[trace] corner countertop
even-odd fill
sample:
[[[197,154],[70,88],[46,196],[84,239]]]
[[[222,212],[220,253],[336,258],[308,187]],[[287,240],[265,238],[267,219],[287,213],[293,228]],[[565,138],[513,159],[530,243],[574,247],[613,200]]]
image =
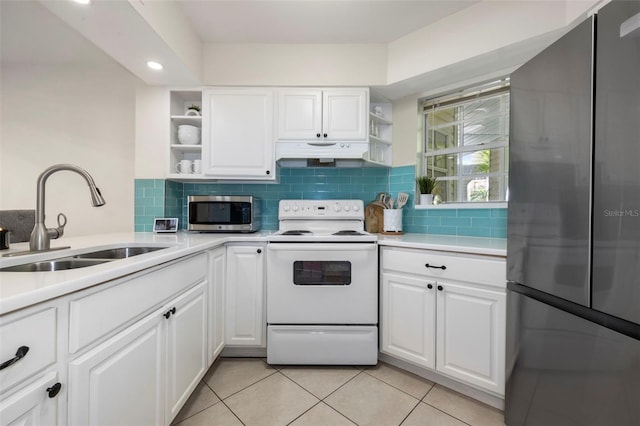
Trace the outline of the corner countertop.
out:
[[[404,235],[393,236],[378,234],[378,245],[444,251],[469,254],[474,254],[506,257],[507,240],[503,238],[491,238],[436,235],[413,233],[402,234]]]
[[[266,242],[270,231],[264,231],[250,234],[202,234],[179,232],[175,234],[125,233],[103,234],[52,240],[51,248],[67,246],[72,248],[13,257],[0,257],[0,268],[37,261],[66,257],[97,250],[114,248],[122,245],[137,246],[165,246],[169,248],[123,259],[116,260],[89,267],[51,272],[0,272],[0,315],[102,283],[183,257],[217,247],[229,242]],[[28,243],[12,244],[10,250],[2,251],[0,255],[28,250]]]
[[[12,257],[0,257],[0,268],[37,261],[61,258],[83,253],[126,245],[133,246],[167,246],[165,249],[89,267],[51,272],[0,272],[0,315],[93,286],[186,256],[214,248],[230,242],[267,242],[269,235],[274,231],[264,231],[248,234],[210,234],[191,233],[182,231],[175,234],[131,233],[104,234],[52,240],[52,248],[67,246],[72,248],[62,250]],[[378,235],[378,245],[506,257],[506,239],[447,236],[409,233],[399,236]],[[10,250],[1,252],[2,255],[28,249],[28,243],[12,244]]]

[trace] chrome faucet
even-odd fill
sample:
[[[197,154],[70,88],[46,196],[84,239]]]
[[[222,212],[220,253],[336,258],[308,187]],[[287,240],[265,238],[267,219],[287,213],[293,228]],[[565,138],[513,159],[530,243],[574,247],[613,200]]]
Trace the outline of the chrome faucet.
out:
[[[104,205],[105,201],[90,174],[85,170],[77,166],[70,164],[56,164],[48,168],[38,177],[37,184],[37,199],[35,225],[30,237],[30,251],[43,251],[50,250],[50,239],[56,239],[62,236],[67,220],[65,215],[61,213],[58,216],[58,227],[54,228],[47,228],[45,224],[45,183],[49,176],[58,171],[65,170],[72,171],[78,173],[87,181],[90,191],[92,206],[97,207]]]

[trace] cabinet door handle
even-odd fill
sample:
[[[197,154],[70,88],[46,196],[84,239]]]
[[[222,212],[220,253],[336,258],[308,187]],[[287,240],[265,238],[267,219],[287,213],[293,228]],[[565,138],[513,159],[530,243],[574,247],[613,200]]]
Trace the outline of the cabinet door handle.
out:
[[[316,134],[317,138],[320,138],[322,136],[320,135],[322,134],[318,133]]]
[[[432,284],[428,284],[427,287],[428,289],[432,289],[433,287],[433,285]]]
[[[29,346],[23,346],[19,347],[16,353],[14,358],[11,359],[0,364],[0,370],[4,369],[12,365],[17,362],[21,359],[27,354],[29,350]]]
[[[257,249],[257,253],[260,254],[262,253],[262,250],[261,249]]]
[[[270,171],[268,169],[266,172],[266,175],[270,175]]]
[[[439,266],[431,265],[427,263],[426,265],[425,263],[425,267],[430,268],[446,270],[446,266],[445,265]]]
[[[438,291],[442,291],[443,290],[443,286],[439,285],[437,287]]]
[[[53,398],[58,394],[61,389],[62,386],[60,382],[56,383],[52,386],[46,389],[46,390],[48,394],[49,398]]]
[[[325,132],[323,135],[324,138],[327,138],[328,136],[327,132],[326,134]]]

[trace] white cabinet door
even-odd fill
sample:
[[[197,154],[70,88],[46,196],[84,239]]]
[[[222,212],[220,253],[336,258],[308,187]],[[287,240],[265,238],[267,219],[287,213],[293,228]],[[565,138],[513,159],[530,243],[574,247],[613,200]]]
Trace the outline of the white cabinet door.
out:
[[[506,311],[506,295],[504,291],[490,291],[466,285],[439,281],[437,295],[437,370],[456,378],[502,395],[504,394],[505,337]]]
[[[425,279],[420,279],[400,274],[384,272],[381,276],[381,332],[382,336],[381,351],[422,366],[430,368],[435,367],[435,290],[433,281]]]
[[[209,329],[208,352],[208,366],[212,365],[216,358],[220,353],[224,347],[225,341],[224,335],[225,327],[225,296],[226,274],[226,247],[219,247],[209,252],[209,268],[208,277],[209,285],[208,304],[209,318],[208,323]]]
[[[178,413],[208,368],[207,357],[207,313],[206,292],[207,282],[205,281],[184,293],[165,306],[165,317],[170,313],[165,322],[167,331],[167,379],[166,383],[167,411],[167,423],[171,421]]]
[[[324,140],[331,141],[366,141],[368,132],[367,124],[368,122],[368,93],[367,89],[336,89],[323,91],[323,117],[322,122]]]
[[[211,178],[230,179],[275,180],[275,156],[273,132],[273,90],[266,88],[254,88],[250,89],[211,89],[203,92],[203,136],[202,140],[203,166],[203,173]]]
[[[277,137],[281,140],[322,140],[322,92],[319,90],[282,90],[278,92],[278,118]]]
[[[237,346],[265,346],[266,320],[264,306],[264,270],[265,260],[264,248],[262,245],[238,246],[229,245],[227,249],[227,273],[226,300],[226,344]]]
[[[59,395],[50,398],[48,394],[47,389],[53,386],[57,381],[57,374],[54,372],[50,372],[24,388],[15,393],[0,403],[0,424],[3,426],[53,426],[59,423],[57,421],[58,399]]]
[[[306,141],[310,143],[318,142],[353,141],[367,142],[368,132],[368,88],[353,88],[351,89],[326,89],[322,90],[304,89],[279,90],[278,97],[277,140],[285,140]]]
[[[68,423],[72,425],[160,425],[165,423],[165,407],[164,389],[165,371],[164,312],[161,308],[85,354],[72,361],[69,366],[68,409]]]

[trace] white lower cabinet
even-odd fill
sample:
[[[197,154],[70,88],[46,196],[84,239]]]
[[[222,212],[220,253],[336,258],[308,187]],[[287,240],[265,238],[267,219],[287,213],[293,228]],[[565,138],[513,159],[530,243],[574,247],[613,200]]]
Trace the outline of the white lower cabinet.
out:
[[[61,359],[61,343],[66,320],[64,304],[59,301],[52,301],[11,313],[0,317],[0,425],[56,425],[64,422],[67,382],[65,374],[66,367]]]
[[[438,281],[436,333],[436,370],[465,382],[504,395],[506,323],[506,293],[502,291],[491,291],[466,285],[442,281]]]
[[[436,252],[424,250],[382,247],[381,252],[381,352],[491,392],[504,396],[505,331],[506,325],[506,270],[504,259],[497,258]],[[479,274],[466,265],[478,265]]]
[[[381,276],[381,339],[382,351],[422,366],[435,369],[435,322],[436,318],[435,303],[435,291],[428,289],[426,280],[399,274],[383,272]]]
[[[167,425],[175,417],[208,369],[207,339],[208,329],[207,325],[208,317],[206,294],[207,282],[202,282],[176,299],[167,306],[167,312],[171,312],[170,318],[166,318],[167,339],[166,398],[166,413]]]
[[[265,247],[261,243],[251,245],[227,245],[227,266],[226,299],[226,325],[225,340],[227,345],[234,346],[242,346],[265,347],[266,343],[265,281]]]
[[[50,426],[58,424],[58,403],[56,397],[53,393],[54,386],[58,381],[57,373],[51,372],[38,379],[0,403],[0,424],[4,426],[16,426],[20,425],[29,426]],[[51,391],[52,396],[48,396]]]
[[[208,350],[208,364],[212,365],[216,358],[224,348],[225,342],[225,297],[226,275],[226,247],[219,247],[208,252],[208,281],[209,287],[208,292],[209,318],[208,323],[209,327]]]
[[[69,424],[96,425],[101,424],[169,424],[178,412],[208,368],[206,346],[207,321],[206,300],[206,282],[202,282],[113,337],[72,361],[69,365]]]
[[[68,371],[68,424],[95,425],[123,424],[130,425],[168,425],[175,417],[208,369],[208,303],[207,254],[200,254],[183,260],[75,294],[70,298],[71,316],[75,325],[71,329]],[[91,314],[103,312],[103,303],[111,307],[111,314],[100,321]],[[132,319],[123,323],[117,318],[121,314]],[[86,345],[73,343],[87,341]],[[91,332],[97,327],[101,332]]]
[[[163,316],[165,309],[161,308],[102,344],[76,359],[69,364],[69,415],[68,424],[73,425],[98,425],[135,424],[160,425],[165,424],[164,399],[165,367],[165,320]]]

